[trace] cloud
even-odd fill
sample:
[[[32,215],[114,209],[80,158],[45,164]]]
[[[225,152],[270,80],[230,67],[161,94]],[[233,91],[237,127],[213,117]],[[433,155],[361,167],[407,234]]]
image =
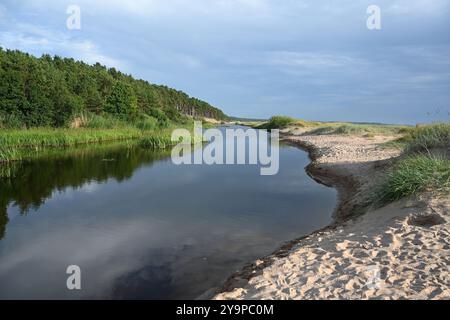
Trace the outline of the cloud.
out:
[[[57,55],[68,56],[81,60],[91,64],[98,62],[110,67],[126,69],[126,63],[120,60],[101,53],[100,49],[90,40],[82,39],[77,39],[65,32],[58,32],[36,25],[25,23],[17,23],[13,31],[5,31],[0,34],[0,44],[6,48],[11,49],[15,49],[33,53],[37,55],[47,53],[52,53]]]
[[[390,2],[390,3],[387,7],[386,12],[394,14],[398,14],[405,15],[409,14],[424,15],[428,15],[445,14],[445,12],[449,10],[450,6],[450,1],[446,0],[409,0],[395,0]]]
[[[345,67],[358,65],[365,62],[361,59],[354,57],[337,54],[316,52],[300,52],[276,51],[267,53],[267,61],[269,65],[297,68],[311,68],[315,69],[332,68]]]
[[[279,112],[301,117],[306,114],[315,119],[322,118],[348,120],[391,120],[391,110],[397,110],[398,119],[420,117],[429,102],[438,105],[448,105],[450,94],[444,89],[450,85],[450,46],[448,13],[450,0],[380,0],[375,3],[381,7],[383,30],[372,32],[366,29],[367,8],[374,1],[334,0],[132,0],[76,0],[82,12],[82,30],[72,33],[65,28],[66,8],[73,0],[2,0],[0,10],[6,17],[0,21],[0,45],[10,48],[16,48],[38,55],[44,53],[64,55],[92,63],[98,61],[154,83],[166,84],[213,103],[231,115],[263,118]],[[383,103],[383,108],[372,108],[377,103]]]

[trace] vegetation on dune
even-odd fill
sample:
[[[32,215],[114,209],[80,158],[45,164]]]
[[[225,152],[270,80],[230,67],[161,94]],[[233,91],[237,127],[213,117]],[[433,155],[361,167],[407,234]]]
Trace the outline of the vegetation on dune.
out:
[[[427,151],[436,148],[449,148],[450,144],[450,124],[438,124],[434,125],[421,127],[409,131],[406,137],[406,146],[407,152],[416,152]]]
[[[387,174],[384,181],[381,185],[377,194],[378,200],[382,203],[386,203],[398,200],[404,197],[415,195],[424,191],[432,191],[442,193],[450,193],[450,124],[437,124],[415,128],[410,128],[402,132],[406,135],[396,141],[396,145],[403,148],[403,155]]]
[[[290,117],[284,116],[274,116],[269,119],[269,121],[258,126],[259,129],[265,129],[269,130],[276,129],[280,129],[285,128],[290,125],[296,122],[296,120]]]
[[[336,123],[334,124],[328,124],[318,127],[318,128],[308,132],[308,134],[326,135],[330,134],[343,135],[359,135],[372,136],[378,134],[380,135],[397,134],[405,127],[401,126],[387,125],[365,124],[346,124]]]
[[[380,187],[379,196],[382,203],[392,202],[408,196],[414,195],[424,191],[430,191],[448,193],[450,192],[450,159],[443,156],[418,154],[401,159],[387,175],[385,181]]]
[[[293,129],[296,128],[303,128],[310,129],[304,134],[321,135],[327,135],[331,134],[344,135],[362,135],[369,137],[376,135],[380,135],[397,134],[408,128],[407,126],[394,125],[374,124],[342,123],[344,122],[329,122],[307,121],[284,116],[275,116],[263,123],[257,123],[253,126],[260,129],[283,129],[288,127]]]

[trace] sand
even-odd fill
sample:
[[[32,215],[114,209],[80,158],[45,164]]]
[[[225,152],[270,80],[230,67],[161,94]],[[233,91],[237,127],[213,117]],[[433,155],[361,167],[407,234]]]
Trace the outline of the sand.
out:
[[[367,207],[367,200],[383,171],[395,157],[399,156],[399,150],[380,148],[379,143],[395,138],[382,136],[369,138],[338,135],[299,135],[303,132],[287,132],[284,136],[285,140],[309,151],[312,161],[306,171],[319,182],[337,188],[339,197],[332,225],[308,236],[292,241],[273,254],[247,266],[228,279],[214,299],[410,299],[450,299],[450,198],[426,193],[418,199],[405,199],[381,208]]]

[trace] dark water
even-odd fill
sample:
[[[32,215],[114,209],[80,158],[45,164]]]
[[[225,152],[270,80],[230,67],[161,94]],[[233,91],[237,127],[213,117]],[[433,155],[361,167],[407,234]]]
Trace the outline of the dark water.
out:
[[[0,180],[0,299],[18,298],[69,299],[89,298],[128,299],[195,298],[210,288],[217,286],[231,274],[247,263],[272,252],[284,242],[303,235],[328,224],[335,201],[335,191],[318,184],[309,178],[303,169],[309,162],[306,153],[292,147],[285,146],[280,149],[280,172],[274,176],[260,176],[258,166],[175,166],[170,159],[170,151],[157,152],[119,145],[81,148],[1,169],[11,171],[16,178]],[[80,265],[82,291],[69,291],[66,287],[68,265]]]

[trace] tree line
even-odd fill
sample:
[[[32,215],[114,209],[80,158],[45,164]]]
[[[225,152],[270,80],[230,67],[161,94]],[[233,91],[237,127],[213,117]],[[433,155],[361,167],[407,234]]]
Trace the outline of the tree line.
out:
[[[189,96],[184,92],[159,85],[151,84],[144,80],[138,80],[113,68],[108,68],[98,63],[92,65],[69,58],[64,58],[57,56],[44,55],[38,58],[26,53],[15,50],[5,50],[0,47],[0,125],[4,127],[35,127],[44,126],[60,127],[67,126],[78,115],[84,113],[113,116],[126,121],[131,121],[143,116],[152,117],[160,121],[172,120],[176,122],[181,121],[187,115],[198,117],[208,117],[218,119],[225,119],[226,115],[220,110],[201,100]]]

